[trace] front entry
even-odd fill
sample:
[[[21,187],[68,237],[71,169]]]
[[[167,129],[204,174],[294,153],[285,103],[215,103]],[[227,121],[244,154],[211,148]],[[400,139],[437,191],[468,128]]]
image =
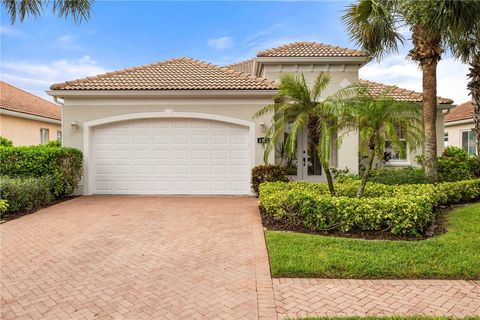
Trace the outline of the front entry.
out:
[[[297,149],[294,156],[286,156],[281,144],[278,151],[277,149],[277,154],[280,155],[281,160],[280,161],[287,169],[290,178],[294,180],[319,181],[325,180],[320,162],[316,152],[315,147],[310,138],[307,130],[304,128],[297,138]],[[287,139],[290,129],[288,126],[285,129],[284,139]]]

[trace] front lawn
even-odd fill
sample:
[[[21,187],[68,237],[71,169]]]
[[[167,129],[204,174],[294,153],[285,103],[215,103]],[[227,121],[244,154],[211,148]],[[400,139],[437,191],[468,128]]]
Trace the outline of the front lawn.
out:
[[[306,318],[302,318],[298,320],[453,320],[459,318],[451,317],[443,317],[421,316],[395,316],[391,317],[371,316],[366,317],[322,317]],[[479,317],[467,317],[463,320],[472,319],[479,319]]]
[[[273,277],[313,277],[336,278],[425,278],[448,279],[480,279],[480,203],[459,207],[448,214],[447,233],[426,240],[414,241],[399,241],[367,240],[314,235],[279,231],[267,231],[266,236],[272,272]]]

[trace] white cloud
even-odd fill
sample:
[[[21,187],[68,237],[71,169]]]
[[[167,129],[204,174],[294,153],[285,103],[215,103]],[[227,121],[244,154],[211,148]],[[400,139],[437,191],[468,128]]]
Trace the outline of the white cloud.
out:
[[[208,44],[215,49],[221,50],[229,48],[232,46],[233,46],[234,42],[233,38],[226,36],[225,37],[221,37],[213,39],[208,40]]]
[[[0,26],[0,33],[1,35],[10,36],[17,36],[21,34],[21,33],[19,30],[9,26],[1,25]]]
[[[88,55],[75,60],[69,60],[65,59],[50,61],[2,61],[0,71],[2,80],[20,88],[50,100],[52,99],[44,92],[54,83],[95,75],[106,72],[106,69],[99,64]]]
[[[63,35],[56,38],[57,42],[64,44],[68,44],[73,42],[74,40],[73,36],[66,34],[68,35]]]
[[[380,63],[373,61],[360,69],[360,78],[398,86],[404,88],[421,92],[422,90],[422,72],[415,62],[407,60],[405,56],[399,55],[395,55],[387,58]],[[470,99],[468,95],[468,91],[466,87],[467,81],[468,66],[450,57],[448,57],[439,61],[437,72],[437,94],[440,96],[453,99],[456,105]]]

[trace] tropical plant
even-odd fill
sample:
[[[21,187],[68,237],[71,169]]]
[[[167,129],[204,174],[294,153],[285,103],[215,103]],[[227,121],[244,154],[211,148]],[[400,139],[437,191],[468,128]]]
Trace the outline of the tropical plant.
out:
[[[477,144],[477,154],[480,155],[480,2],[476,1],[477,9],[470,13],[469,13],[472,17],[476,17],[477,24],[472,31],[468,30],[450,30],[449,35],[445,40],[449,45],[454,56],[455,57],[464,63],[469,64],[469,74],[467,75],[469,79],[467,86],[473,101],[474,109],[474,119]],[[480,165],[480,157],[478,159]]]
[[[349,6],[342,18],[350,34],[351,39],[368,51],[375,57],[379,59],[385,54],[398,52],[398,45],[404,43],[405,39],[401,33],[407,26],[410,30],[412,35],[413,49],[408,53],[411,59],[418,62],[422,70],[423,84],[423,117],[425,137],[424,150],[426,161],[426,172],[431,182],[437,181],[437,143],[436,138],[437,84],[436,75],[437,65],[444,50],[442,44],[449,46],[449,42],[445,41],[452,33],[465,34],[472,31],[478,24],[478,17],[475,13],[478,9],[477,1],[462,0],[456,1],[416,0],[359,0],[356,4]]]
[[[272,113],[272,124],[265,134],[268,142],[265,147],[264,157],[265,163],[268,163],[268,155],[279,143],[284,142],[284,151],[288,155],[294,155],[297,145],[297,139],[300,132],[306,128],[314,146],[321,165],[325,173],[331,195],[335,195],[335,189],[333,183],[333,178],[330,167],[331,149],[332,141],[341,142],[335,138],[338,130],[338,117],[340,113],[340,103],[354,96],[355,92],[354,88],[346,88],[323,100],[319,98],[331,80],[328,72],[321,72],[316,79],[315,83],[311,87],[307,84],[303,74],[283,74],[280,79],[279,93],[274,97],[274,103],[264,107],[255,114],[255,118]],[[285,141],[284,136],[285,128],[290,125],[290,132]]]
[[[10,19],[10,23],[13,24],[18,20],[22,22],[26,19],[24,18],[31,16],[36,17],[41,15],[46,8],[50,8],[53,14],[56,14],[58,17],[67,18],[71,16],[75,22],[80,22],[89,19],[93,0],[1,0],[1,4],[5,8]]]
[[[388,88],[379,93],[371,92],[368,86],[358,85],[362,88],[358,96],[350,103],[345,104],[341,118],[342,126],[353,128],[359,130],[360,142],[360,151],[368,155],[366,167],[361,180],[356,197],[362,197],[365,190],[366,184],[370,175],[375,157],[382,158],[385,151],[386,141],[389,141],[395,150],[399,151],[403,157],[408,149],[413,150],[423,142],[423,136],[421,113],[421,106],[415,102],[401,101],[397,101],[390,96],[390,92],[396,88],[394,87]]]

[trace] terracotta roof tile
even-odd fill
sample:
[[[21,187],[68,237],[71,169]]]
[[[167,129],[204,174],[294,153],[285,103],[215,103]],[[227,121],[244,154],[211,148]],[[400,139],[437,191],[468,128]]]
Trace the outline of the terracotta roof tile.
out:
[[[446,116],[445,114],[444,121],[445,123],[454,121],[470,119],[473,119],[474,107],[473,101],[468,101],[464,103],[463,103],[452,109],[450,111]]]
[[[373,94],[377,93],[379,94],[385,90],[390,87],[395,87],[388,95],[396,100],[401,101],[409,101],[422,102],[423,100],[422,93],[417,92],[410,90],[388,85],[366,80],[360,80],[360,83],[366,84],[369,88]],[[453,102],[452,100],[447,98],[437,97],[438,104],[452,104]]]
[[[236,70],[240,72],[250,73],[253,74],[253,70],[255,59],[248,59],[250,60],[241,61],[233,64],[227,65],[225,66],[228,68]]]
[[[61,111],[59,106],[53,103],[20,89],[2,81],[0,81],[0,109],[3,109],[43,117],[57,120],[61,120]]]
[[[324,44],[316,42],[296,42],[288,44],[279,47],[265,50],[257,53],[257,57],[369,57],[366,52]]]
[[[149,64],[76,80],[52,85],[51,90],[254,90],[277,89],[274,81],[254,76],[252,74],[238,71],[227,67],[220,67],[209,63],[196,60],[189,58],[178,58],[165,61]]]

